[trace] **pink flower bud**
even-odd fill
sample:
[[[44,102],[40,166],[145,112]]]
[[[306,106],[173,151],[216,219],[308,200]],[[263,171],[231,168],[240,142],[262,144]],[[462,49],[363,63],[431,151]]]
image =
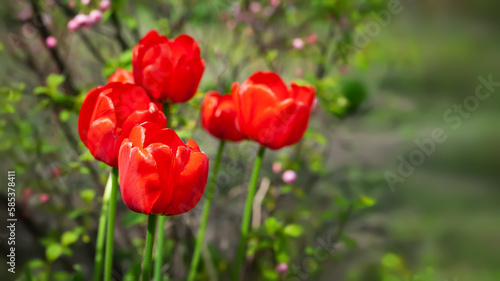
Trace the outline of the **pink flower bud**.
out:
[[[299,38],[295,38],[292,43],[293,47],[298,50],[302,49],[304,46],[304,42],[303,40]]]
[[[57,39],[52,36],[50,36],[46,38],[45,42],[46,46],[50,48],[54,48],[57,44]]]
[[[109,0],[101,0],[99,4],[99,9],[103,12],[108,10],[111,6],[111,1]]]
[[[301,67],[297,67],[295,70],[295,76],[300,78],[301,77],[303,76],[303,69]]]
[[[258,13],[261,9],[261,3],[254,1],[250,3],[249,7],[250,11],[254,13]]]
[[[19,20],[24,21],[28,20],[32,15],[33,14],[32,11],[31,6],[27,5],[22,11],[20,11],[17,17]]]
[[[52,175],[55,177],[60,177],[61,175],[61,170],[58,168],[56,167],[52,169]]]
[[[270,0],[270,5],[275,7],[279,6],[280,2],[280,0]]]
[[[99,10],[92,10],[89,15],[90,18],[92,22],[99,22],[102,18],[102,12]]]
[[[44,193],[42,195],[41,193],[40,199],[40,203],[46,203],[50,198],[50,196],[48,194]]]
[[[276,270],[277,273],[282,274],[287,272],[288,271],[288,267],[287,263],[281,263],[277,265],[275,270]]]
[[[80,26],[91,27],[93,22],[92,21],[88,15],[83,14],[79,14],[75,16],[74,19],[78,24],[78,26]]]
[[[282,166],[280,162],[274,162],[272,166],[272,171],[277,174],[281,172]]]
[[[30,197],[31,195],[31,189],[29,188],[27,188],[23,190],[23,195],[26,197]]]
[[[316,43],[317,39],[317,35],[316,34],[312,34],[310,35],[309,35],[307,39],[307,43],[312,44]]]
[[[348,26],[349,22],[347,18],[343,17],[339,20],[339,24],[342,29],[346,29]]]
[[[76,1],[72,0],[68,2],[68,6],[71,8],[75,8],[76,6]]]
[[[349,67],[347,65],[343,65],[339,67],[339,69],[340,73],[344,75],[348,73],[349,71]]]
[[[91,0],[81,0],[81,3],[86,6],[90,4]]]
[[[77,29],[79,27],[79,23],[74,19],[71,19],[67,24],[67,28],[72,31]]]
[[[282,178],[282,179],[285,183],[290,184],[294,183],[297,177],[297,174],[292,170],[287,170],[283,173]]]

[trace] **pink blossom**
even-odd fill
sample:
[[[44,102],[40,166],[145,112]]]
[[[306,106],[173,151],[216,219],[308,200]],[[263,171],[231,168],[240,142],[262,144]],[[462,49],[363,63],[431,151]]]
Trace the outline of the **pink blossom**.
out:
[[[249,6],[250,11],[254,13],[258,13],[261,9],[261,3],[254,1],[252,1]]]
[[[92,10],[89,15],[91,21],[95,23],[95,22],[99,22],[102,18],[102,12],[99,10]]]
[[[74,19],[78,24],[78,26],[80,26],[91,27],[93,23],[91,19],[88,15],[83,14],[79,14],[75,16]]]
[[[30,197],[31,195],[31,189],[29,188],[27,188],[23,190],[23,195],[26,197]]]
[[[307,43],[312,44],[316,43],[317,39],[317,35],[316,34],[312,34],[310,35],[309,35],[307,39]]]
[[[318,106],[319,100],[316,96],[313,101],[312,109],[310,110],[314,111]]]
[[[279,6],[280,2],[280,0],[270,0],[270,5],[275,7]]]
[[[101,0],[99,4],[99,9],[103,12],[108,10],[111,6],[111,1],[109,0]]]
[[[299,38],[295,38],[292,43],[293,47],[298,50],[302,49],[304,46],[304,42],[303,40]]]
[[[52,36],[50,36],[46,38],[45,42],[46,46],[50,48],[54,48],[57,44],[57,39]]]
[[[276,267],[276,272],[282,274],[287,272],[288,271],[288,267],[287,263],[279,263]]]
[[[81,3],[86,6],[90,4],[91,0],[81,0]]]
[[[32,10],[30,5],[27,5],[23,10],[19,12],[17,18],[22,21],[28,20],[32,15]]]
[[[67,24],[67,28],[72,31],[77,29],[79,27],[79,23],[74,19],[71,19]]]
[[[301,67],[297,67],[295,70],[295,76],[300,78],[301,77],[303,76],[303,69]]]
[[[349,68],[348,65],[343,65],[339,67],[339,69],[340,73],[344,75],[348,73],[349,72]]]
[[[280,162],[274,162],[272,166],[272,171],[277,174],[281,172],[282,166]]]
[[[346,29],[349,23],[348,19],[346,17],[342,17],[339,21],[339,24],[342,29]]]
[[[50,196],[48,194],[44,193],[40,195],[40,203],[42,203],[42,204],[47,202],[50,198]]]
[[[285,183],[290,184],[291,184],[296,181],[297,175],[294,170],[287,170],[283,173],[282,178],[282,179]]]
[[[68,2],[68,5],[70,8],[74,8],[76,5],[76,1],[72,0]]]
[[[52,175],[55,177],[60,177],[61,175],[61,171],[58,167],[54,167],[52,170]]]

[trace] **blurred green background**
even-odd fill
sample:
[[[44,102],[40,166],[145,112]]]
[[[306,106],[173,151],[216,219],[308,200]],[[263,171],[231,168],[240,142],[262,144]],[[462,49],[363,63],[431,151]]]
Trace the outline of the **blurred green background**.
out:
[[[271,183],[262,205],[262,221],[253,229],[246,280],[331,280],[368,281],[419,280],[431,281],[500,280],[500,244],[499,203],[500,132],[495,128],[500,120],[500,87],[494,87],[490,97],[478,103],[477,111],[466,111],[457,129],[444,115],[476,92],[480,76],[500,82],[499,3],[492,1],[409,1],[346,1],[340,0],[282,1],[116,1],[99,24],[72,32],[67,29],[69,1],[34,1],[51,20],[45,24],[58,41],[58,52],[72,78],[73,86],[68,85],[43,42],[40,29],[31,20],[36,17],[20,19],[19,13],[31,6],[30,1],[10,1],[1,5],[0,126],[1,171],[17,171],[19,229],[17,234],[18,279],[25,280],[28,267],[35,280],[89,280],[92,272],[94,242],[101,190],[95,184],[104,182],[109,168],[95,161],[79,140],[76,128],[79,105],[88,90],[102,84],[117,67],[130,68],[130,50],[147,31],[155,29],[171,38],[185,32],[199,41],[206,68],[198,93],[192,101],[174,108],[173,125],[183,138],[193,138],[210,157],[215,157],[217,142],[201,129],[198,112],[203,93],[213,89],[227,93],[233,81],[241,82],[255,71],[266,69],[278,72],[285,79],[316,86],[319,103],[311,117],[309,130],[298,145],[266,154],[262,177]],[[256,146],[248,142],[228,146],[222,167],[230,176],[220,181],[210,217],[207,235],[208,249],[204,252],[198,280],[227,280],[237,239],[244,197]],[[115,273],[116,280],[136,280],[144,239],[145,219],[129,212],[120,200],[119,205]],[[172,280],[185,280],[203,200],[193,212],[168,220],[166,234],[168,259],[164,271]],[[447,136],[411,175],[390,187],[386,179],[387,171],[397,175],[401,156],[406,159],[418,148],[414,141],[429,139],[436,128],[441,128]],[[287,186],[270,168],[275,161],[298,173],[298,181]],[[5,227],[0,238],[2,255],[0,271],[3,280],[15,280],[6,268]],[[279,275],[273,268],[280,262],[288,263],[288,273]],[[70,12],[87,12],[91,9],[78,3]],[[0,219],[5,222],[6,199],[2,196]],[[368,38],[363,46],[356,43],[361,38]],[[390,12],[391,7],[398,7],[399,13]]]

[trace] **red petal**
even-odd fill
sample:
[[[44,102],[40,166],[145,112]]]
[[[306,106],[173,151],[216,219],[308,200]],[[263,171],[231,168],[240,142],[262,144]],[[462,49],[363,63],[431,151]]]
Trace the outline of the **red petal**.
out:
[[[298,102],[302,103],[308,107],[311,110],[314,100],[315,89],[311,86],[300,86],[293,82],[291,82],[291,93],[293,98]]]
[[[133,211],[142,213],[149,215],[161,192],[161,185],[158,171],[156,167],[156,162],[148,150],[136,147],[132,147],[132,143],[124,141],[120,151],[119,162],[119,173],[120,187],[124,203]]]
[[[287,86],[279,76],[275,73],[268,71],[260,71],[255,73],[246,80],[242,85],[243,88],[245,84],[250,85],[260,85],[268,87],[278,100],[283,100],[289,97],[289,94]]]

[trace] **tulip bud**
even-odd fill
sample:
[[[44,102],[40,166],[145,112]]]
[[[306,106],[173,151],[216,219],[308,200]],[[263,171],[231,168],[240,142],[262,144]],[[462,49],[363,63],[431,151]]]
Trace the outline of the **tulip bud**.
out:
[[[50,36],[46,38],[45,42],[46,46],[50,48],[54,48],[57,44],[57,40],[52,36]]]
[[[290,184],[294,183],[297,177],[297,175],[295,171],[291,170],[286,170],[283,174],[282,179],[285,183]]]

